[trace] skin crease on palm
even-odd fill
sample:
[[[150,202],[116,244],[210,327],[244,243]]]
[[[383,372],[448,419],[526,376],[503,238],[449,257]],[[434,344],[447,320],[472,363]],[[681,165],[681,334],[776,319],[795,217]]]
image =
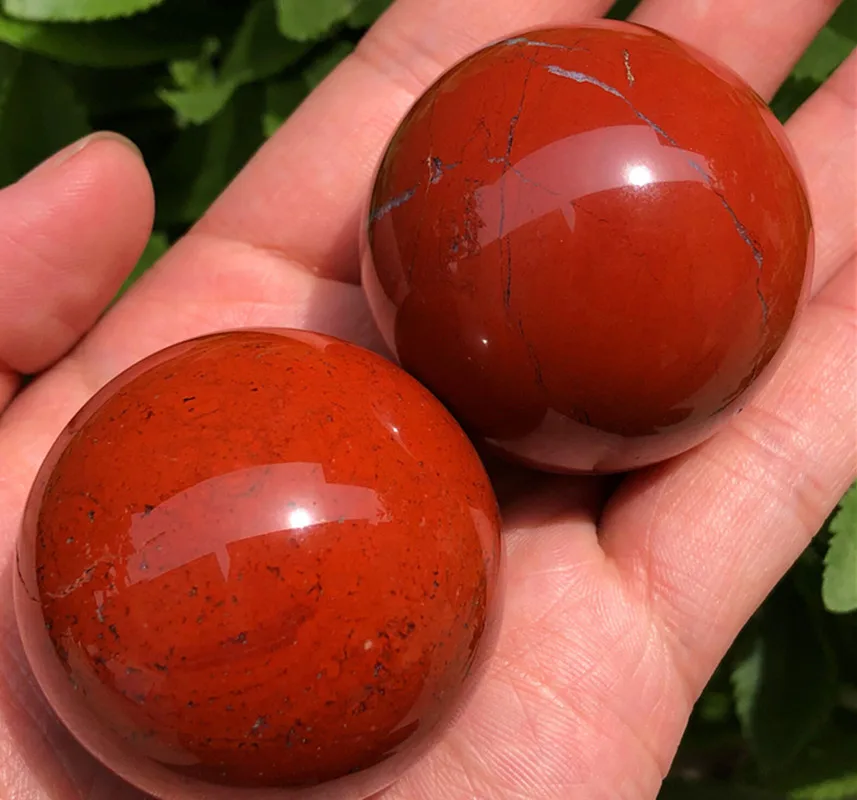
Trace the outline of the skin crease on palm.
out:
[[[509,544],[507,607],[497,653],[467,712],[432,753],[380,797],[384,800],[652,800],[667,772],[695,699],[743,624],[806,545],[857,472],[857,238],[854,219],[857,140],[857,64],[854,54],[790,121],[787,128],[808,183],[817,229],[814,294],[780,371],[749,408],[712,440],[691,453],[609,485],[597,480],[536,476],[506,469],[498,480]],[[255,158],[199,224],[111,311],[95,323],[145,245],[154,213],[151,185],[138,155],[115,138],[94,138],[82,149],[56,157],[0,194],[0,623],[0,794],[9,800],[129,800],[142,797],[91,759],[56,721],[30,676],[17,635],[11,600],[14,545],[27,492],[40,462],[63,425],[100,385],[141,357],[177,340],[218,329],[250,325],[297,326],[330,332],[378,348],[379,344],[358,284],[357,229],[373,171],[390,134],[417,94],[446,66],[489,40],[544,23],[568,23],[605,12],[610,0],[398,0],[349,60],[339,67]],[[831,0],[644,0],[634,19],[676,35],[730,64],[768,98],[838,4]],[[42,377],[16,395],[19,374],[36,372]]]

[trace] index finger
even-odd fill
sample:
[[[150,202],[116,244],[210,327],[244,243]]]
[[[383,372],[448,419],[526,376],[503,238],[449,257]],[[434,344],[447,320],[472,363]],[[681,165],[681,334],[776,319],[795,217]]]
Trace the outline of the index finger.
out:
[[[611,0],[497,0],[491,3],[463,3],[458,0],[398,0],[343,62],[252,160],[196,227],[198,232],[224,237],[280,254],[322,277],[359,283],[358,246],[359,215],[367,198],[375,166],[388,140],[416,97],[446,68],[486,43],[528,28],[569,24],[607,12]],[[769,97],[838,3],[834,0],[766,0],[748,11],[745,0],[720,0],[716,3],[684,3],[673,0],[648,0],[639,7],[635,20],[676,35],[734,66],[762,94]],[[760,36],[758,20],[765,20],[764,36]]]
[[[514,31],[545,24],[565,24],[604,13],[612,0],[496,0],[490,3],[453,0],[398,0],[367,34],[356,49],[304,103],[247,166],[196,227],[196,231],[228,238],[286,255],[288,259],[321,276],[358,283],[357,237],[359,214],[368,195],[375,165],[390,136],[417,96],[448,66],[486,43]]]

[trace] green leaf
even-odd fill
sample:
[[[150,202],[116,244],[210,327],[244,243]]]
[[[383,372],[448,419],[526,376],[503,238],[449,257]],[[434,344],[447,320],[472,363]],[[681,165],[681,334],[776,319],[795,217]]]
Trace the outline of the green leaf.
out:
[[[265,88],[265,108],[263,116],[263,130],[266,137],[272,136],[276,131],[298,106],[307,95],[307,88],[306,81],[293,79],[284,81],[268,83]]]
[[[77,100],[72,86],[54,65],[36,56],[21,54],[18,68],[4,80],[0,80],[0,163],[0,186],[13,182],[50,155],[89,132],[90,128],[85,110]],[[0,52],[9,49],[4,45],[0,45]],[[2,58],[8,62],[8,54]]]
[[[831,647],[823,631],[816,623],[816,616],[806,605],[792,584],[783,581],[757,615],[755,630],[744,653],[733,668],[732,679],[736,711],[746,738],[763,772],[773,772],[785,765],[805,748],[828,721],[837,701],[838,683],[837,664]]]
[[[839,704],[841,708],[853,714],[857,714],[857,686],[848,684],[844,684],[840,687]]]
[[[857,42],[857,0],[844,0],[839,7],[827,25],[839,34],[849,39],[853,42]]]
[[[7,14],[21,19],[49,21],[87,21],[131,16],[150,9],[164,2],[166,0],[2,0],[2,8]]]
[[[809,98],[818,87],[818,83],[812,79],[806,78],[798,80],[794,76],[790,76],[780,88],[771,102],[771,107],[774,113],[781,122],[785,123],[794,112]]]
[[[20,66],[22,60],[22,56],[20,52],[10,47],[4,45],[0,45],[0,120],[2,120],[5,107]]]
[[[310,63],[303,71],[304,78],[309,89],[313,89],[325,79],[341,61],[353,52],[354,46],[348,41],[338,40],[329,49]]]
[[[143,252],[134,269],[126,279],[114,298],[114,302],[120,298],[141,275],[156,263],[168,250],[170,246],[169,240],[166,234],[162,232],[155,231],[152,234]]]
[[[213,81],[205,85],[199,85],[187,90],[172,90],[162,89],[158,91],[158,96],[174,110],[181,125],[192,124],[201,125],[207,122],[217,115],[227,103],[238,85],[228,82],[219,82]]]
[[[185,89],[192,89],[206,83],[212,83],[214,79],[213,59],[220,50],[220,41],[215,38],[204,38],[196,58],[173,61],[169,66],[169,72],[175,84],[179,87]]]
[[[822,593],[825,605],[828,610],[835,613],[848,613],[857,611],[857,485],[853,485],[841,501],[838,512],[830,522],[829,529],[832,535],[826,557]]]
[[[203,127],[189,127],[180,132],[165,156],[152,165],[153,179],[159,201],[156,226],[160,228],[181,228],[191,224],[199,218],[244,165],[263,141],[262,120],[265,108],[265,92],[261,85],[255,84],[238,90],[220,114],[209,124]]]
[[[707,690],[701,696],[694,710],[702,721],[713,724],[726,722],[733,715],[734,707],[733,697],[728,692]]]
[[[205,123],[217,114],[226,104],[238,85],[232,82],[220,81],[215,72],[213,60],[220,47],[220,42],[215,39],[205,39],[196,58],[174,61],[169,66],[169,72],[176,89],[159,89],[157,93],[161,100],[171,107],[176,114],[180,125]]]
[[[348,26],[354,29],[369,28],[383,12],[392,4],[392,0],[362,0],[347,18],[347,22]]]
[[[854,42],[850,39],[829,27],[824,27],[819,33],[796,65],[792,73],[793,77],[798,80],[807,78],[821,84],[850,53],[854,46]]]
[[[850,774],[834,778],[824,778],[819,781],[805,786],[790,793],[790,798],[797,800],[855,800],[857,796],[857,770],[851,770]],[[849,757],[854,759],[853,751]]]
[[[266,137],[273,135],[276,131],[306,97],[354,48],[350,42],[339,40],[305,67],[302,73],[302,79],[291,79],[269,83],[266,87],[266,107],[263,116],[263,129]]]
[[[846,675],[857,676],[857,614],[839,614],[835,615],[827,614],[827,620],[830,625],[832,638],[835,644],[842,672]]]
[[[358,6],[360,0],[315,0],[311,3],[306,0],[275,0],[278,26],[282,34],[288,38],[298,41],[314,41],[320,39],[338,24],[346,21]]]
[[[294,63],[308,51],[308,45],[286,41],[279,35],[276,23],[276,14],[270,0],[258,0],[248,12],[224,61],[222,76],[228,80],[234,80],[241,84],[274,76],[288,66]]]
[[[354,48],[350,42],[339,40],[305,67],[302,73],[302,79],[291,79],[269,83],[266,87],[266,105],[263,117],[263,129],[266,137],[270,137],[294,111],[303,100]]]
[[[0,14],[0,40],[15,47],[71,64],[98,67],[135,67],[188,56],[194,52],[196,44],[167,33],[156,37],[123,21],[86,24],[46,23],[17,20]]]
[[[204,46],[199,57],[193,61],[181,61],[171,65],[171,73],[178,89],[163,89],[158,94],[177,114],[180,124],[204,124],[216,116],[225,106],[234,93],[240,86],[271,77],[299,59],[308,49],[306,45],[285,41],[278,33],[275,22],[274,9],[269,0],[257,0],[247,13],[225,57],[219,73],[212,66],[214,52],[209,42]]]
[[[685,781],[669,777],[664,783],[657,800],[789,800],[785,793],[727,783],[722,784],[711,782]]]
[[[624,19],[630,15],[642,0],[616,0],[606,16],[613,19]]]
[[[854,800],[857,796],[857,732],[844,730],[841,726],[830,728],[823,738],[806,750],[774,784],[787,792],[789,797],[795,800]]]
[[[128,122],[128,113],[143,112],[148,120],[162,124],[165,118],[171,128],[174,124],[173,117],[155,92],[164,85],[166,77],[161,69],[141,68],[130,70],[101,70],[65,65],[60,68],[65,77],[71,82],[80,101],[89,111],[94,127],[120,125],[125,133],[124,127]],[[111,119],[110,115],[120,114],[120,119]]]

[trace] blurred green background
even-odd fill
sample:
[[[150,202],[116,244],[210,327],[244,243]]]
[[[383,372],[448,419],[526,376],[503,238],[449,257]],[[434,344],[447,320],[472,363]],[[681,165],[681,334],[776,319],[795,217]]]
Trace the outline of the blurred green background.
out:
[[[355,44],[391,0],[0,0],[0,186],[11,182],[54,151],[93,129],[114,129],[130,137],[141,147],[153,176],[158,200],[156,229],[130,283],[194,222],[259,146]],[[857,799],[857,488],[852,488],[802,558],[746,627],[699,702],[671,774],[660,796],[665,800]],[[857,39],[857,0],[845,0],[808,50],[771,103],[778,116],[785,121],[851,51]],[[610,15],[624,18],[640,0],[619,0]]]

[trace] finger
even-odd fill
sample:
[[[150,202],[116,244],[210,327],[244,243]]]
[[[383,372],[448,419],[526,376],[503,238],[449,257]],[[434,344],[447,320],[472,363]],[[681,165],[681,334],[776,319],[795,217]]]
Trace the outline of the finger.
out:
[[[343,278],[339,269],[356,270],[356,220],[370,181],[369,167],[361,171],[359,152],[379,152],[403,109],[411,102],[412,96],[440,70],[444,59],[451,61],[502,31],[559,21],[569,21],[585,8],[563,9],[566,3],[542,1],[523,10],[488,15],[480,5],[465,9],[470,24],[449,30],[450,15],[435,6],[411,5],[414,0],[402,0],[369,37],[363,52],[381,51],[385,56],[363,56],[347,64],[311,98],[271,144],[249,166],[196,229],[150,277],[169,276],[148,285],[146,299],[155,294],[172,299],[185,297],[188,323],[201,322],[198,328],[181,328],[186,336],[210,329],[219,306],[209,291],[193,296],[193,283],[200,273],[186,266],[197,262],[198,253],[229,239],[249,246],[282,273],[281,279],[261,278],[281,286],[279,296],[286,298],[290,291],[300,307],[282,311],[290,321],[305,318],[299,303],[311,294],[306,280],[285,268],[316,263],[294,243],[306,239],[328,251],[330,270],[315,270]],[[347,102],[340,104],[342,118],[337,117],[336,95],[378,97],[385,91],[392,98],[393,117],[382,100],[375,106],[362,102],[355,112],[367,117],[354,118],[355,108]],[[436,68],[425,67],[426,55],[419,56],[416,67],[408,62],[420,35],[432,44],[429,51]],[[132,315],[126,306],[125,327],[137,331],[146,316],[141,309],[149,303],[138,293],[138,311]],[[340,230],[350,243],[344,249],[335,244],[342,217],[337,208],[351,208],[344,216],[352,221]],[[325,123],[336,142],[308,133],[314,123]],[[289,196],[284,175],[309,188],[294,198]],[[350,115],[358,136],[343,140],[338,131]],[[270,294],[260,292],[251,302],[272,308]],[[228,317],[239,322],[256,317],[233,308]],[[415,76],[399,108],[405,76]],[[249,288],[261,284],[251,277],[241,294],[251,300]],[[287,252],[293,254],[278,265],[273,257]],[[325,225],[324,232],[312,234],[312,224]],[[173,274],[173,264],[181,264],[182,274]],[[367,68],[379,60],[389,66]],[[111,372],[107,357],[98,360]],[[313,219],[307,221],[300,215],[313,212]],[[116,351],[123,366],[128,358]],[[311,211],[324,204],[324,214]],[[168,343],[156,334],[158,346]],[[370,78],[381,83],[369,88]],[[279,238],[268,239],[265,230]],[[331,182],[325,190],[326,174]]]
[[[427,4],[419,0],[400,0],[363,41],[354,55],[344,62],[261,151],[200,223],[199,229],[284,253],[317,274],[356,282],[358,278],[356,230],[377,159],[399,120],[423,88],[451,63],[489,41],[515,30],[551,23],[569,23],[604,11],[611,4],[597,0],[540,0],[528,3],[461,4],[452,0]],[[785,10],[779,0],[757,3],[749,13],[742,0],[726,0],[720,3],[675,3],[670,0],[648,0],[638,12],[638,19],[702,44],[710,54],[730,61],[763,92],[770,95],[835,6],[833,0],[789,0]],[[758,37],[760,24],[765,24],[765,36]]]
[[[198,230],[282,253],[318,275],[358,282],[357,236],[359,216],[369,193],[373,170],[391,134],[416,97],[449,65],[491,40],[522,29],[552,23],[569,23],[607,11],[611,0],[498,0],[488,3],[453,0],[399,0],[362,41],[359,47],[313,94],[269,143],[262,149],[198,225]]]
[[[384,351],[359,286],[318,279],[300,270],[284,269],[282,258],[244,245],[198,235],[181,241],[106,314],[74,351],[17,397],[0,419],[0,507],[22,508],[23,498],[45,453],[70,417],[107,381],[145,356],[175,342],[217,330],[253,326],[302,328],[335,335]],[[6,522],[0,514],[0,537]]]
[[[816,266],[813,285],[814,291],[820,290],[838,269],[852,258],[857,250],[857,220],[854,215],[857,204],[857,126],[854,119],[857,112],[857,54],[853,53],[834,75],[790,118],[787,129],[807,182],[815,226],[815,256]]]
[[[150,231],[153,212],[152,187],[136,148],[117,136],[95,135],[62,151],[16,183],[0,192],[0,410],[17,388],[18,372],[40,371],[68,351],[99,315],[140,255]],[[27,671],[11,610],[12,547],[26,490],[16,474],[31,452],[42,454],[49,443],[37,425],[27,429],[32,435],[0,451],[0,576],[8,590],[0,595],[0,634],[4,643],[0,650],[0,740],[6,745],[0,769],[0,796],[41,797],[46,790],[62,796],[131,797],[123,790],[99,777],[91,759],[56,722]],[[60,383],[54,392],[44,396],[45,416],[79,397],[65,397]]]
[[[523,5],[509,1],[493,5],[489,13],[482,4],[467,4],[451,15],[452,0],[437,4],[400,0],[362,45],[361,55],[351,60],[317,91],[277,137],[279,143],[263,149],[201,223],[137,284],[63,368],[74,374],[75,397],[78,402],[137,359],[176,340],[226,327],[263,324],[311,328],[352,339],[375,349],[383,349],[358,286],[340,287],[307,274],[299,265],[316,262],[286,242],[308,239],[326,251],[329,268],[314,271],[339,277],[337,264],[355,270],[356,217],[369,187],[371,166],[398,120],[418,92],[447,64],[501,32],[557,21],[569,21],[609,8],[610,0],[541,0]],[[31,396],[17,406],[7,424],[40,426],[43,417],[30,412],[41,404]],[[349,239],[347,256],[337,243],[337,229]],[[401,87],[411,74],[418,75],[407,90]],[[343,125],[356,136],[342,138]],[[343,217],[352,219],[353,225],[343,225]],[[263,231],[280,238],[266,239]],[[301,186],[299,194],[287,187]]]
[[[686,673],[700,686],[750,615],[814,535],[857,471],[857,408],[857,340],[854,305],[857,300],[857,239],[854,219],[857,86],[857,55],[853,54],[798,112],[786,126],[807,179],[817,227],[816,297],[803,318],[787,358],[770,385],[722,434],[688,455],[632,479],[615,498],[604,518],[603,547],[667,623]]]
[[[67,352],[96,319],[139,257],[151,228],[153,205],[151,184],[138,152],[129,142],[114,135],[95,135],[67,148],[0,193],[0,375],[0,409],[6,404],[15,386],[15,374],[39,372]]]
[[[654,27],[696,46],[730,66],[767,99],[771,97],[819,30],[838,7],[839,0],[763,0],[749,4],[744,0],[718,0],[714,2],[676,2],[672,0],[644,0],[632,17],[634,21]]]
[[[0,760],[0,797],[24,800],[148,800],[144,796],[99,766],[95,760],[58,722],[46,705],[42,692],[31,673],[21,649],[12,609],[12,571],[9,563],[0,573],[0,638],[0,747],[4,756]]]
[[[299,219],[286,226],[280,221],[292,215],[281,212],[282,203],[270,203],[270,192],[260,191],[254,174],[281,184],[282,170],[273,169],[262,153],[203,222],[149,277],[145,290],[134,295],[135,304],[123,305],[122,314],[103,326],[108,332],[97,340],[110,346],[87,348],[90,362],[100,364],[100,375],[92,374],[88,383],[96,386],[134,359],[173,340],[227,325],[258,323],[319,326],[312,306],[321,294],[335,301],[334,306],[358,309],[361,301],[338,293],[325,284],[317,293],[312,282],[284,267],[298,266],[294,259],[277,262],[282,241],[273,245],[258,241],[245,245],[240,239],[242,225],[252,240],[254,226],[270,224],[272,207],[276,212],[274,231],[297,236],[306,228]],[[395,9],[399,15],[389,14],[368,40],[376,42],[392,66],[377,74],[394,96],[404,74],[425,73],[413,81],[413,94],[438,71],[408,66],[406,53],[414,50],[409,44],[416,31],[430,42],[441,42],[431,48],[434,60],[440,62],[445,51],[449,60],[477,45],[469,38],[500,36],[497,20],[502,15],[485,15],[481,6],[465,13],[474,15],[467,27],[467,44],[461,44],[461,35],[446,36],[449,15],[433,7],[408,5],[415,0],[400,0]],[[505,29],[517,28],[569,19],[565,16],[584,10],[557,10],[559,5],[544,0],[537,6],[529,6],[525,12],[505,12]],[[311,194],[317,183],[315,167],[331,163],[338,175],[341,171],[334,148],[329,158],[306,167],[311,158],[297,157],[300,182],[309,184]],[[283,131],[280,138],[288,145],[295,130],[304,138],[294,143],[299,149],[302,142],[317,141],[319,137],[305,136],[307,123],[300,121],[300,114]],[[322,88],[300,112],[321,120],[329,104]],[[346,84],[350,76],[364,80],[365,55],[351,71],[343,67]],[[358,210],[360,191],[345,183],[341,192]],[[346,336],[352,328],[366,328],[364,309],[354,312],[353,323],[345,326]],[[273,158],[294,156],[295,148],[278,145],[269,149]],[[163,328],[146,324],[146,319],[170,316],[172,323]],[[238,293],[219,292],[214,283],[242,285]],[[326,224],[335,224],[335,207],[332,214],[316,215]],[[122,350],[112,347],[113,342],[127,340],[130,346]],[[258,265],[247,275],[238,262]],[[127,332],[145,330],[151,335],[124,337]],[[378,130],[378,126],[360,124],[356,130]],[[259,195],[265,208],[253,204],[253,195]],[[314,205],[300,197],[300,207],[307,209]],[[183,318],[166,309],[184,308]],[[381,148],[387,136],[380,136],[375,143]],[[341,176],[344,182],[350,174],[345,166]],[[241,184],[254,190],[243,195]],[[355,161],[350,152],[346,152],[346,161]],[[346,113],[351,113],[351,104],[344,103]],[[212,270],[210,264],[216,260],[219,268]],[[219,217],[224,207],[232,211]],[[327,87],[341,85],[329,80]],[[242,222],[244,211],[251,216]],[[337,121],[324,116],[328,124]],[[341,90],[348,97],[354,92]]]
[[[614,498],[603,517],[603,545],[638,594],[663,623],[683,672],[698,691],[748,618],[807,545],[848,485],[857,477],[857,268],[855,259],[822,289],[805,313],[785,362],[768,386],[723,432],[692,452],[629,480]]]

